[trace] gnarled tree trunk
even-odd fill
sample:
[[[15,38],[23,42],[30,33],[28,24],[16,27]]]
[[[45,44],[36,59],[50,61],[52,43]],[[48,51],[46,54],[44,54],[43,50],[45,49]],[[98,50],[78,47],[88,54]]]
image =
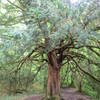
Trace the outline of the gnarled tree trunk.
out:
[[[48,72],[48,81],[47,90],[47,94],[48,98],[57,98],[54,100],[59,100],[60,96],[60,70],[58,69],[54,69],[53,67],[49,65]]]
[[[48,78],[47,91],[47,97],[46,95],[47,99],[48,100],[60,100],[60,67],[57,61],[56,55],[55,52],[50,52],[48,55]]]

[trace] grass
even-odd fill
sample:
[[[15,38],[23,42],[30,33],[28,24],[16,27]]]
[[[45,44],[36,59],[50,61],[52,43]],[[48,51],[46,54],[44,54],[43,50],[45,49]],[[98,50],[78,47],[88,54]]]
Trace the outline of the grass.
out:
[[[8,96],[10,95],[6,95],[4,96],[0,96],[0,100],[23,100],[21,99],[25,97],[25,95],[17,95],[13,96],[15,95]]]

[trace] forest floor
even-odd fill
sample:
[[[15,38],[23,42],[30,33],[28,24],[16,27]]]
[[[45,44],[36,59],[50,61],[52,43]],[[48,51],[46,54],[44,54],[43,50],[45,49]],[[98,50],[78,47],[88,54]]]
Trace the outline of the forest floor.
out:
[[[78,92],[76,89],[72,88],[67,88],[69,89],[66,88],[64,89],[62,89],[62,96],[64,100],[92,100],[91,97],[88,96]],[[40,95],[32,95],[34,96],[30,96],[23,98],[25,99],[19,99],[22,100],[41,100],[42,98],[42,96]]]

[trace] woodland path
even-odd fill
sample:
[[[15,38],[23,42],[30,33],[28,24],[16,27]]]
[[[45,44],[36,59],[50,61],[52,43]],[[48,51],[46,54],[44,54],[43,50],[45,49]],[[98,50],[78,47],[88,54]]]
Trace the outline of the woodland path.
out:
[[[64,100],[92,100],[91,97],[88,96],[81,93],[77,92],[77,90],[73,88],[67,88],[69,89],[65,88],[63,89],[62,90],[62,96]],[[26,97],[23,99],[20,100],[41,100],[42,96],[36,95],[37,96],[32,96]]]

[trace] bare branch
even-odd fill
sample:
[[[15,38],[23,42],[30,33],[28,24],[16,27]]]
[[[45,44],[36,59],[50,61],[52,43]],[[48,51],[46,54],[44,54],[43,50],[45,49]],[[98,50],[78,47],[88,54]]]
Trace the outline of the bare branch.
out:
[[[18,72],[26,61],[31,57],[31,55],[39,48],[36,48],[31,51],[33,52],[31,52],[25,57],[21,60],[20,60],[18,65],[17,68],[18,69],[15,69],[9,73],[16,72]]]
[[[7,0],[10,4],[23,11],[25,11],[25,10],[17,5],[16,5],[9,0]]]
[[[75,52],[71,52],[73,58],[78,58],[85,59],[90,63],[88,64],[93,64],[97,66],[100,66],[100,63],[99,62],[95,62],[95,61],[89,58],[83,54]],[[70,56],[70,55],[69,54],[69,56]]]
[[[100,80],[99,80],[95,77],[86,71],[82,69],[78,63],[72,58],[72,59],[74,62],[76,66],[77,67],[85,74],[87,75],[96,81],[100,83]]]
[[[35,77],[37,76],[41,69],[42,68],[43,68],[46,63],[42,63],[44,64],[41,64],[38,68],[36,73],[34,74],[32,79],[30,80],[29,81],[29,82],[34,81]]]
[[[89,49],[93,52],[98,56],[100,57],[100,53],[99,53],[92,48],[89,47]]]

